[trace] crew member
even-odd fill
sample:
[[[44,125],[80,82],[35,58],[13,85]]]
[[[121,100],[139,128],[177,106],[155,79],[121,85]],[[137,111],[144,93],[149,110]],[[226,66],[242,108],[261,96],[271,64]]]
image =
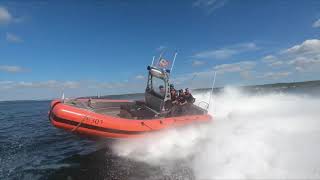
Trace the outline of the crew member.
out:
[[[190,92],[188,88],[186,88],[185,91],[184,96],[186,100],[189,104],[193,104],[195,101],[195,99]]]
[[[184,114],[186,111],[186,106],[187,102],[184,95],[183,89],[181,89],[179,90],[178,103],[178,111],[180,114]]]
[[[177,99],[178,101],[178,96],[175,89],[172,89],[170,93],[171,93],[171,101],[173,105],[179,104],[178,103]]]
[[[178,101],[178,97],[175,89],[171,89],[170,94],[171,94],[171,98],[169,102],[170,102],[167,106],[171,113],[170,112],[171,116],[174,116],[177,110]]]
[[[164,96],[165,94],[165,90],[163,85],[160,85],[159,88],[159,92],[161,96]]]
[[[92,107],[92,100],[91,96],[88,100],[88,106],[91,107]]]
[[[172,84],[170,84],[170,91],[175,90],[174,85]]]
[[[182,89],[178,90],[179,94],[176,94],[176,90],[172,90],[171,93],[172,91],[172,98],[171,96],[172,104],[171,115],[173,116],[182,115],[180,114],[184,113],[185,109],[186,108],[184,108],[187,103],[187,102],[184,97],[184,93]]]

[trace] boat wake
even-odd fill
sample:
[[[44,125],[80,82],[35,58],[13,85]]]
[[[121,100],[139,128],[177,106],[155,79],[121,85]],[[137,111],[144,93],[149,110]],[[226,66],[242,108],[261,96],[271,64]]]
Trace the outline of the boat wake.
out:
[[[194,179],[245,179],[270,178],[274,179],[287,178],[320,178],[320,157],[318,153],[320,146],[320,114],[319,109],[320,99],[306,95],[272,94],[249,95],[233,88],[226,88],[221,94],[213,96],[213,103],[208,112],[215,118],[211,124],[193,126],[182,129],[166,131],[141,139],[118,141],[113,144],[113,152],[119,156],[153,165],[164,167],[168,172],[179,164],[188,167],[192,172]],[[209,93],[194,94],[199,101],[208,101]]]

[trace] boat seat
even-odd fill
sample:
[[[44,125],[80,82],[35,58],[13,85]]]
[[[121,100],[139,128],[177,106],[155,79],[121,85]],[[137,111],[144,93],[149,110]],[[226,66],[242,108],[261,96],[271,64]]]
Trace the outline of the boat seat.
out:
[[[161,111],[162,107],[164,104],[164,102],[163,97],[162,97],[158,94],[151,90],[146,90],[145,95],[145,102],[146,106],[147,106],[159,114]]]
[[[139,102],[138,104],[131,104],[121,105],[120,108],[120,112],[119,116],[122,117],[136,119],[151,119],[155,117],[155,113],[149,109],[148,108],[143,102]]]

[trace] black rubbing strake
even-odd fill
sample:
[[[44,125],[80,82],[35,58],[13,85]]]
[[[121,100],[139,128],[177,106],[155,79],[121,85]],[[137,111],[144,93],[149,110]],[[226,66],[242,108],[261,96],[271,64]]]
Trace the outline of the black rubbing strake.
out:
[[[149,131],[131,131],[115,129],[101,127],[88,124],[82,123],[79,127],[90,129],[98,131],[109,132],[107,133],[124,134],[132,134],[132,135],[136,134],[140,134],[148,132],[151,132]],[[51,115],[51,119],[58,122],[67,124],[75,126],[76,126],[80,123],[74,121],[62,118],[61,118],[57,116],[52,112]]]

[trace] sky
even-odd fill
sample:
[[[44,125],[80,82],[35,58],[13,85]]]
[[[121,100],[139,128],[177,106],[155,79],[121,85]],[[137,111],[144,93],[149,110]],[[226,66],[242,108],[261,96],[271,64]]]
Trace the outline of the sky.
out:
[[[135,1],[125,0],[98,0],[94,1],[74,0],[38,0],[21,1],[9,0],[0,0],[0,100],[50,99],[60,97],[63,91],[66,97],[144,92],[146,84],[146,67],[151,63],[153,55],[157,57],[163,50],[165,59],[172,60],[174,52],[178,52],[174,68],[171,74],[171,82],[180,88],[191,88],[210,87],[214,72],[217,72],[216,86],[249,85],[283,82],[291,82],[313,80],[320,80],[320,1],[314,0],[303,1],[289,0],[275,0],[263,1],[247,0],[243,1],[233,0],[183,0],[157,1],[139,0]]]

